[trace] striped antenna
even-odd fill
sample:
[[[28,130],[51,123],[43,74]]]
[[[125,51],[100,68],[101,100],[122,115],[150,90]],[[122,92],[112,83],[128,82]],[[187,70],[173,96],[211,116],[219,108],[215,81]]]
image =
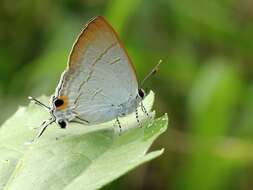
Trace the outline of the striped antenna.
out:
[[[145,77],[141,83],[141,87],[143,87],[144,84],[147,80],[148,79],[158,71],[159,67],[162,62],[161,58],[159,61],[155,66]]]

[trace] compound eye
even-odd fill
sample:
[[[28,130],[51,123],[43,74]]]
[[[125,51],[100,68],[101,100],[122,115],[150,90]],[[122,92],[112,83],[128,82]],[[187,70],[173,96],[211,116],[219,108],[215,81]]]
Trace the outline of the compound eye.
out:
[[[59,121],[57,122],[61,128],[66,128],[67,124],[66,121],[63,120],[63,119],[59,119],[61,120],[57,120]]]
[[[138,92],[139,96],[143,99],[145,95],[145,93],[143,89],[138,89]]]
[[[54,101],[54,105],[57,107],[59,107],[63,105],[64,104],[64,100],[58,98]]]

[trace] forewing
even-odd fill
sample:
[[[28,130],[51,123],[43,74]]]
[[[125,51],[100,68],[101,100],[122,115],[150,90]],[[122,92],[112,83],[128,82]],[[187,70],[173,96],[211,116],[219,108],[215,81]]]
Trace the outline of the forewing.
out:
[[[73,48],[69,58],[69,65],[65,73],[63,74],[62,79],[56,91],[56,96],[64,96],[68,97],[68,108],[74,110],[78,115],[91,122],[100,122],[108,120],[116,116],[114,109],[117,105],[123,104],[128,101],[133,99],[137,95],[138,89],[138,85],[134,69],[130,60],[115,31],[113,29],[102,17],[97,17],[88,23],[79,36]]]

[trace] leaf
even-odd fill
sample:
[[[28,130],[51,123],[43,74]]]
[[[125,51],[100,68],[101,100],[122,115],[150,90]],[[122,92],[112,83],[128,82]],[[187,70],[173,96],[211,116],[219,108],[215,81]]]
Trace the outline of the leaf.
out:
[[[85,126],[78,124],[70,123],[68,128],[64,130],[54,125],[50,126],[45,132],[42,137],[29,145],[26,142],[32,139],[38,130],[31,129],[40,124],[44,118],[49,117],[41,107],[31,104],[27,107],[21,107],[10,119],[5,122],[0,130],[0,189],[16,189],[37,190],[66,189],[97,189],[116,179],[135,167],[152,159],[162,154],[164,149],[146,153],[154,140],[167,129],[167,117],[166,115],[158,119],[148,118],[139,110],[142,127],[138,127],[134,114],[120,119],[121,124],[125,131],[118,134],[118,127],[113,125],[113,121],[98,125],[90,126]],[[150,111],[153,104],[154,94],[151,92],[144,101],[144,105],[151,115]],[[134,128],[130,130],[126,130],[126,128]]]

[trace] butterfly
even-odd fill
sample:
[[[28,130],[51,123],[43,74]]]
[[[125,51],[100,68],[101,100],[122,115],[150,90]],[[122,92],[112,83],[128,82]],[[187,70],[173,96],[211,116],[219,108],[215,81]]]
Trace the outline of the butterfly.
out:
[[[132,63],[117,34],[110,24],[102,17],[98,16],[91,20],[84,28],[78,37],[72,48],[68,61],[68,66],[62,74],[59,82],[54,94],[50,100],[50,106],[47,106],[35,98],[29,97],[29,99],[44,107],[50,112],[51,118],[43,122],[37,137],[40,137],[48,126],[55,122],[62,128],[66,128],[68,123],[73,121],[86,124],[96,124],[115,119],[121,129],[121,126],[118,118],[136,111],[136,118],[139,123],[137,108],[140,103],[144,112],[148,114],[142,103],[145,94],[143,90],[138,88],[138,84],[135,71]],[[152,71],[154,72],[158,66]]]

